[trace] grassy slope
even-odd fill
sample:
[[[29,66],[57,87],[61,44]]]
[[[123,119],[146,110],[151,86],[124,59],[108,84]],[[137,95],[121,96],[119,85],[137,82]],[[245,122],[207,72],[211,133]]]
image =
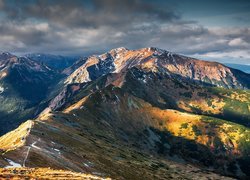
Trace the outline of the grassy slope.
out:
[[[43,179],[57,179],[55,180],[68,178],[71,179],[76,179],[74,180],[81,179],[95,180],[106,179],[110,179],[108,178],[102,178],[100,177],[87,174],[73,172],[69,171],[55,170],[48,168],[13,168],[9,169],[0,169],[0,178],[3,179],[38,179],[36,178]]]

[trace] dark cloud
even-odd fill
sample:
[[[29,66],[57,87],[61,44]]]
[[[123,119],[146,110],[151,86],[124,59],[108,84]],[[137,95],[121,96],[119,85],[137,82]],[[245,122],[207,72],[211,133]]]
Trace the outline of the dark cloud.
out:
[[[3,0],[0,0],[0,11],[4,6],[4,4]]]
[[[76,0],[72,1],[66,0],[0,0],[0,50],[21,53],[40,52],[62,54],[80,54],[84,55],[94,53],[100,53],[116,47],[124,46],[130,48],[138,48],[150,46],[154,46],[189,55],[196,55],[200,57],[211,57],[213,58],[232,57],[236,58],[241,56],[245,57],[244,63],[248,63],[250,59],[250,27],[210,27],[203,25],[194,19],[187,19],[178,9],[179,5],[172,0],[128,0],[124,1],[110,0]],[[243,17],[237,14],[237,17]],[[217,53],[220,52],[221,56]]]
[[[12,1],[6,1],[4,10],[7,16],[7,18],[18,21],[23,20],[30,18],[35,18],[39,20],[49,21],[52,23],[58,24],[63,26],[82,27],[97,27],[106,25],[108,26],[110,25],[118,27],[124,27],[132,23],[136,23],[158,21],[173,21],[180,18],[178,14],[174,11],[166,4],[164,2],[164,6],[159,6],[153,1],[131,0],[122,1],[110,0],[100,0],[86,1],[76,0],[72,1],[66,0],[54,0],[50,1],[46,0],[39,0],[25,1],[16,0]]]

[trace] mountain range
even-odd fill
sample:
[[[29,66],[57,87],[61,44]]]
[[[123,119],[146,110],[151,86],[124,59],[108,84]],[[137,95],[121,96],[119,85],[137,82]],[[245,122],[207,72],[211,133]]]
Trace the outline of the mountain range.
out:
[[[0,112],[1,134],[5,134],[0,139],[0,167],[20,167],[29,172],[28,168],[49,168],[67,170],[117,179],[197,179],[201,178],[220,179],[249,178],[250,160],[250,74],[241,71],[216,62],[204,61],[180,55],[164,50],[152,47],[135,50],[131,50],[121,47],[103,54],[80,58],[76,61],[64,59],[71,65],[46,65],[48,57],[36,58],[41,56],[28,55],[23,57],[18,57],[5,52],[0,55]]]
[[[35,61],[37,61],[45,64],[51,68],[55,69],[56,70],[62,70],[70,66],[81,57],[77,56],[66,56],[56,55],[48,54],[35,53],[31,54],[28,54],[24,56]]]
[[[54,70],[50,68],[46,65],[39,62],[37,62],[25,57],[18,57],[9,53],[2,53],[0,56],[0,121],[0,134],[3,134],[16,127],[23,121],[33,117],[37,110],[38,105],[45,99],[46,95],[49,91],[50,86],[57,81],[61,75]]]
[[[226,66],[236,69],[238,69],[244,72],[249,73],[250,73],[250,64],[245,65],[241,64],[226,63],[225,64]]]

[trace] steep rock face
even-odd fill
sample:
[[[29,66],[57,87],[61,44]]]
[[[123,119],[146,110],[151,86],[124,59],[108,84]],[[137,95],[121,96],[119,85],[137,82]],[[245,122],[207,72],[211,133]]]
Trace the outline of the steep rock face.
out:
[[[118,48],[104,54],[97,56],[92,56],[87,58],[85,63],[77,69],[67,78],[65,82],[66,84],[75,83],[81,83],[90,81],[109,73],[118,73],[124,71],[133,67],[137,67],[146,71],[163,72],[172,76],[178,76],[206,85],[216,86],[228,88],[249,88],[250,79],[248,74],[244,73],[240,71],[236,71],[225,66],[221,64],[214,62],[203,61],[183,56],[176,54],[163,50],[155,48],[145,48],[137,50],[129,50],[125,48]]]
[[[0,113],[0,135],[16,127],[22,121],[28,118],[31,118],[35,111],[34,107],[38,105],[46,96],[48,92],[50,86],[59,75],[54,71],[45,65],[31,60],[25,57],[18,57],[9,53],[2,53],[0,56]]]

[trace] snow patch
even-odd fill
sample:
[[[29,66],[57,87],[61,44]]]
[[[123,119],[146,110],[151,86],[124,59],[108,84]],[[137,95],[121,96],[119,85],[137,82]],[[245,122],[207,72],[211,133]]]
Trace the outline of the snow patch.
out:
[[[116,94],[115,96],[117,100],[117,102],[120,102],[120,100],[118,96]]]
[[[136,78],[146,84],[147,83],[147,79],[145,78],[147,78],[145,74],[140,78]]]
[[[0,86],[0,94],[4,92],[4,88]]]
[[[165,51],[161,49],[155,48],[155,50],[153,54],[155,56],[159,56],[165,53]]]
[[[93,167],[94,165],[95,164],[89,161],[88,161],[83,163],[85,167]]]
[[[15,111],[13,109],[7,112],[9,114]],[[0,94],[1,94],[1,93],[0,92]]]
[[[58,152],[60,152],[60,150],[55,148],[52,149]]]
[[[116,58],[119,59],[120,58],[120,54],[116,54]]]
[[[84,166],[89,167],[91,167],[86,163],[84,163]]]
[[[10,165],[5,167],[6,168],[13,168],[22,167],[22,165],[11,160],[6,158],[6,159]]]
[[[60,156],[61,154],[61,153],[59,149],[53,148],[52,149],[58,153]]]

